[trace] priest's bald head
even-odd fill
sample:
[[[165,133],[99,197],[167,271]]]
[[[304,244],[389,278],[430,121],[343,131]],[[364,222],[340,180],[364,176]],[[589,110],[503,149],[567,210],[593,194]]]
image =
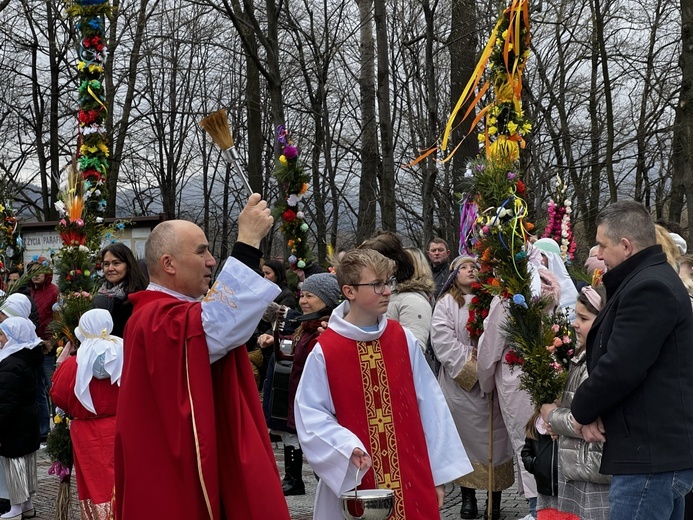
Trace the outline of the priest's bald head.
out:
[[[152,282],[190,297],[195,298],[201,297],[208,291],[212,278],[212,269],[217,264],[209,250],[209,245],[205,234],[198,226],[191,222],[183,220],[171,220],[160,223],[153,229],[145,245],[145,259],[150,278]]]

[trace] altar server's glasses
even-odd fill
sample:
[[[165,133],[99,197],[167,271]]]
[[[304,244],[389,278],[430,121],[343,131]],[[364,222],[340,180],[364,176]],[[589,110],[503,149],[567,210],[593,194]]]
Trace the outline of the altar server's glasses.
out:
[[[383,282],[380,281],[368,283],[354,284],[349,285],[356,286],[371,286],[376,294],[383,294],[386,287],[390,289],[390,291],[395,291],[397,284],[396,278],[394,276]]]

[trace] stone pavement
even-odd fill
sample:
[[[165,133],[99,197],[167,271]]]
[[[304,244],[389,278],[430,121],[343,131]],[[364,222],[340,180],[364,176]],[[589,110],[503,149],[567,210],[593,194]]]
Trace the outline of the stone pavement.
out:
[[[54,518],[54,506],[58,488],[58,477],[48,475],[47,471],[50,466],[50,462],[44,450],[40,450],[38,456],[38,493],[34,503],[37,513],[36,519],[45,520]],[[309,465],[304,464],[303,470],[306,487],[306,496],[286,497],[292,520],[311,520],[314,496],[317,482]],[[527,515],[528,509],[526,500],[518,495],[515,486],[503,493],[501,520],[520,519]],[[441,513],[440,519],[459,519],[459,510],[461,506],[460,487],[448,485],[446,489],[445,505]],[[71,491],[72,495],[71,520],[79,520],[80,516],[76,493],[76,488],[73,476]],[[280,444],[273,444],[275,454],[282,476],[283,474],[283,450]],[[480,519],[486,502],[486,497],[484,492],[478,491],[477,496],[480,513]]]

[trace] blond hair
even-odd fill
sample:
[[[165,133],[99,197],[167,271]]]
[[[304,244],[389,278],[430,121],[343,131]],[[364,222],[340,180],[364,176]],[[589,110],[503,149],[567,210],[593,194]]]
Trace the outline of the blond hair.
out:
[[[389,259],[380,253],[372,249],[354,249],[347,252],[335,265],[339,286],[360,284],[361,280],[361,274],[366,269],[370,269],[379,277],[387,279],[394,273],[396,266],[395,262]]]
[[[658,224],[655,224],[656,239],[656,243],[660,245],[667,258],[667,262],[678,272],[679,268],[680,253],[678,247],[671,237],[668,231],[662,226]]]
[[[421,250],[417,248],[405,248],[406,253],[411,257],[414,269],[414,273],[411,278],[411,280],[416,280],[423,290],[424,289],[432,296],[435,291],[436,287],[431,268],[427,258]]]

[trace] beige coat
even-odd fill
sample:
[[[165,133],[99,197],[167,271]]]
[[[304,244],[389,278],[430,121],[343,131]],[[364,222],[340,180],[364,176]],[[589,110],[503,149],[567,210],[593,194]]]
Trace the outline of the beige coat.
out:
[[[525,441],[525,428],[534,411],[529,394],[519,388],[521,371],[516,368],[513,372],[505,361],[505,356],[508,350],[502,327],[506,319],[506,313],[501,299],[495,296],[492,301],[488,315],[484,322],[484,332],[478,342],[478,366],[479,384],[483,392],[489,393],[495,390],[501,411],[514,452],[518,471],[518,489],[527,498],[537,497],[536,484],[532,475],[525,470],[521,457],[521,451]]]
[[[437,379],[449,407],[459,435],[474,469],[473,473],[466,475],[457,481],[461,486],[484,490],[488,488],[489,452],[489,421],[490,401],[487,395],[482,392],[478,382],[468,391],[461,387],[456,380],[464,366],[476,350],[476,340],[471,340],[466,329],[468,311],[466,307],[460,307],[451,295],[447,294],[438,301],[433,313],[431,329],[431,341],[433,349],[442,366]],[[493,491],[499,491],[509,487],[514,483],[513,466],[513,451],[500,410],[498,400],[493,400]],[[469,295],[465,297],[467,305],[473,296]]]
[[[387,312],[387,318],[397,321],[403,326],[411,330],[418,341],[421,351],[425,351],[428,340],[431,323],[432,309],[429,293],[425,290],[428,286],[416,279],[412,279],[398,284],[397,291],[391,294]],[[434,282],[430,281],[431,287]]]

